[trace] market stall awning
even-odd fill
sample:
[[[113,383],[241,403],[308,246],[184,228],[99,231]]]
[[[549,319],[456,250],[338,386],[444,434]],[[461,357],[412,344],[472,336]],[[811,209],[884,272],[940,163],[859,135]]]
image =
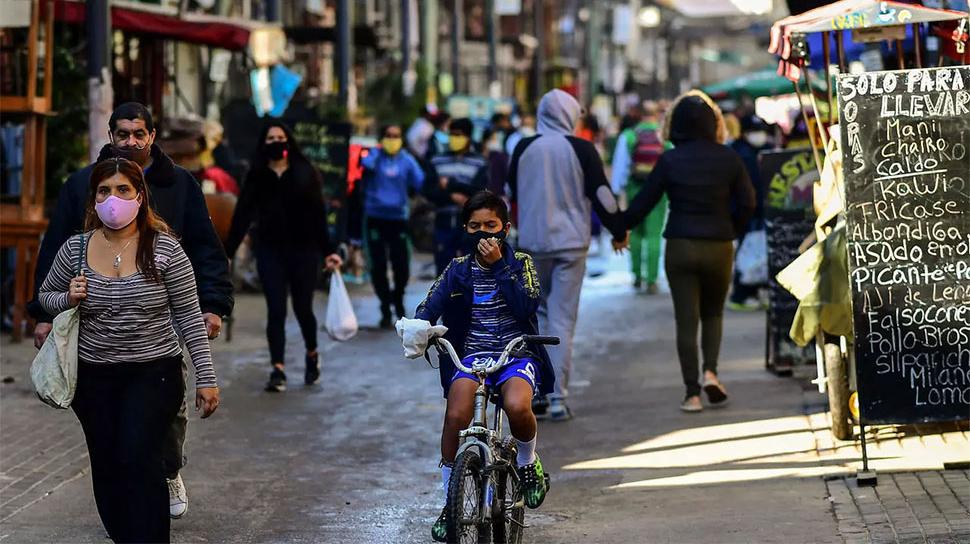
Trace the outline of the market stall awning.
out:
[[[125,2],[116,0],[111,2],[111,20],[112,28],[134,33],[155,36],[173,40],[234,50],[243,50],[248,47],[251,31],[273,25],[263,22],[237,18],[223,17],[191,12],[179,14],[177,10],[161,6],[136,2]],[[56,20],[72,24],[83,24],[86,16],[85,2],[74,0],[57,0],[54,5]]]
[[[807,34],[822,32],[835,32],[847,30],[857,30],[935,22],[952,21],[967,18],[967,13],[958,11],[929,8],[920,5],[894,1],[874,0],[843,0],[796,15],[784,18],[773,24],[770,39],[769,52],[777,54],[781,59],[778,73],[796,81],[800,76],[804,52],[799,50],[803,41],[801,37]]]
[[[786,33],[804,33],[843,30],[849,30],[887,26],[936,22],[966,18],[968,14],[957,11],[931,8],[902,2],[875,0],[845,0],[811,10],[807,12],[780,20],[773,25],[772,33],[774,38],[775,28],[784,27]]]
[[[792,81],[778,74],[771,67],[761,70],[719,82],[703,87],[703,91],[716,100],[727,97],[737,98],[743,94],[755,98],[795,93]],[[816,79],[811,81],[815,90],[825,92],[824,82]]]

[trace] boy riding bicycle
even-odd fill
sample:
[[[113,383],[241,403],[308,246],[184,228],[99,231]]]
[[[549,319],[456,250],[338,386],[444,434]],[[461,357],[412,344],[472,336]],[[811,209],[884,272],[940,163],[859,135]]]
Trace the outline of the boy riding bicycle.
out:
[[[426,298],[417,308],[415,318],[435,323],[440,317],[448,330],[444,337],[452,343],[466,367],[497,359],[510,341],[524,334],[538,334],[536,313],[540,300],[539,284],[532,258],[527,254],[514,251],[503,242],[511,227],[507,206],[502,199],[486,190],[471,197],[464,206],[461,217],[464,228],[464,256],[453,259],[431,288]],[[520,477],[524,502],[530,509],[540,506],[548,490],[541,462],[535,452],[537,424],[532,409],[532,396],[552,392],[555,378],[553,368],[544,347],[538,345],[512,359],[503,369],[488,376],[487,385],[501,394],[501,403],[517,446],[516,466]],[[442,486],[446,495],[453,462],[459,445],[459,431],[467,427],[473,416],[473,401],[478,382],[476,377],[457,370],[448,358],[441,358],[439,372],[447,403],[441,441],[442,469]],[[431,530],[434,541],[444,542],[446,534],[446,511],[444,508]]]

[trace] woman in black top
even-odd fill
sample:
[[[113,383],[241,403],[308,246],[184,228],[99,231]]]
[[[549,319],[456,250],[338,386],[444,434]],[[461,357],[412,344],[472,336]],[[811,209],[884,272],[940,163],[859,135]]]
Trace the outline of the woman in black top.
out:
[[[255,225],[252,237],[258,270],[268,308],[266,332],[269,344],[273,368],[266,390],[278,392],[285,390],[286,378],[284,371],[286,304],[289,291],[306,347],[305,383],[310,386],[319,380],[319,356],[317,350],[317,323],[313,313],[312,300],[322,255],[326,255],[326,270],[334,270],[342,264],[329,239],[320,175],[300,150],[289,129],[280,121],[274,120],[267,123],[261,133],[257,150],[235,211],[226,247],[228,255],[233,256],[250,228]]]
[[[667,240],[665,266],[673,297],[677,332],[677,349],[687,393],[681,409],[688,412],[702,411],[697,333],[700,322],[704,376],[703,389],[713,407],[723,406],[727,399],[726,391],[717,376],[717,361],[721,341],[723,306],[730,286],[736,233],[748,222],[755,207],[755,193],[742,160],[733,150],[723,144],[726,131],[719,109],[708,97],[699,91],[692,91],[677,99],[668,113],[663,136],[676,146],[662,155],[649,177],[644,188],[631,203],[626,213],[628,229],[640,223],[666,192],[669,199],[669,215],[664,235]]]

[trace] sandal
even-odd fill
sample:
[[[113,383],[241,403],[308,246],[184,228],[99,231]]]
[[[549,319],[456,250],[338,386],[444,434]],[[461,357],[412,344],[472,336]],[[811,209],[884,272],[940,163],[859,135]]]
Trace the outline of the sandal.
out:
[[[728,395],[724,386],[720,382],[716,381],[705,380],[703,386],[703,390],[707,396],[711,407],[714,408],[719,408],[725,406],[728,401]]]

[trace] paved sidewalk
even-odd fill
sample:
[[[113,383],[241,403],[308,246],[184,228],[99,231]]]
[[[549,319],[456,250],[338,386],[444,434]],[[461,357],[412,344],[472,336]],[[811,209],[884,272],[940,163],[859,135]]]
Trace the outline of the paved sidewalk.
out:
[[[876,487],[859,487],[854,478],[844,477],[828,481],[827,486],[842,538],[848,543],[901,543],[922,542],[945,543],[970,542],[970,470],[949,470],[882,474]]]

